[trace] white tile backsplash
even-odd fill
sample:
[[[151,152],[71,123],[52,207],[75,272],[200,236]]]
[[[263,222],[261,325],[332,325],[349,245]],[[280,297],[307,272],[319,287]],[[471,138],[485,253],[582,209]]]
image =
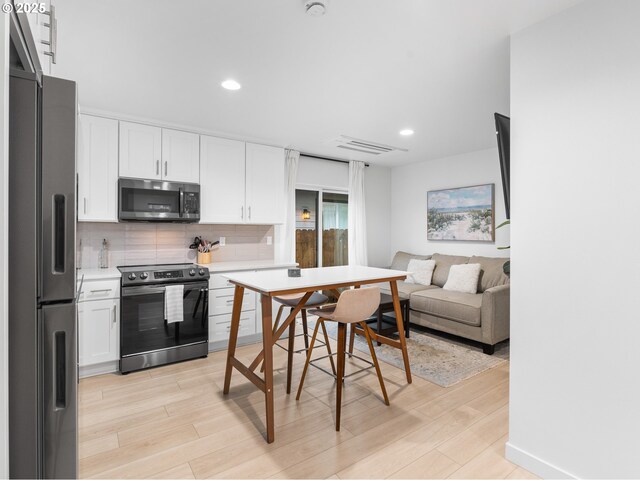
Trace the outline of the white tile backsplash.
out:
[[[215,242],[221,236],[226,237],[226,246],[215,246],[213,253],[213,261],[269,260],[274,258],[274,245],[267,245],[266,237],[275,235],[273,226],[251,225],[225,225],[126,223],[102,223],[78,222],[77,230],[78,268],[97,268],[99,253],[103,239],[107,240],[109,252],[109,268],[124,265],[136,265],[168,263],[194,262],[196,256],[194,251],[188,248],[196,235]]]

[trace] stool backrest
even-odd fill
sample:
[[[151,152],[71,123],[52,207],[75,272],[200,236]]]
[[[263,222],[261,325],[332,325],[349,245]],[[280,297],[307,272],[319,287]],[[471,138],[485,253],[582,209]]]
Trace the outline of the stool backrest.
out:
[[[370,287],[348,290],[341,293],[336,306],[335,310],[331,316],[334,320],[345,323],[351,323],[360,322],[368,318],[378,309],[380,301],[380,291],[379,287]]]

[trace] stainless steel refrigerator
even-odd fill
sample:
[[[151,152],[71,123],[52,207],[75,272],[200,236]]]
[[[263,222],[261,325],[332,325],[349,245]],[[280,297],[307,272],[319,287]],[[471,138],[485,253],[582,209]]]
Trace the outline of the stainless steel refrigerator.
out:
[[[76,86],[74,82],[12,69],[10,74],[9,95],[9,413],[9,465],[11,478],[74,478],[77,474],[77,385],[78,381],[75,246],[76,204]]]

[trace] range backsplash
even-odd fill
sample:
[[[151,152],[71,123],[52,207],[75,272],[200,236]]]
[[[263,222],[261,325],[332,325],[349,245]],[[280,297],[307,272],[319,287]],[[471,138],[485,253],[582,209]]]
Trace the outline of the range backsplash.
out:
[[[212,258],[213,262],[225,261],[268,260],[274,258],[274,245],[267,245],[267,237],[274,237],[274,227],[269,225],[210,225],[186,224],[122,223],[104,223],[78,222],[77,227],[77,267],[82,268],[97,268],[99,255],[103,239],[107,239],[109,267],[124,265],[135,265],[188,262],[195,262],[196,252],[188,248],[196,235],[211,241],[215,241],[224,236],[226,245],[214,247]]]

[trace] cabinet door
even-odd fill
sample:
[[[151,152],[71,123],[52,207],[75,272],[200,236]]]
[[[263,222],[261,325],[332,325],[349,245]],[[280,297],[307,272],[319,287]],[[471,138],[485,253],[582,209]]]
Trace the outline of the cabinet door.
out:
[[[200,160],[199,135],[187,132],[167,129],[162,129],[162,180],[171,181],[193,183],[199,183],[200,169]]]
[[[120,306],[119,299],[115,300],[105,300],[84,302],[78,303],[79,347],[79,365],[83,366],[118,360],[119,356],[119,324]]]
[[[245,204],[245,143],[238,141],[206,136],[201,136],[200,182],[201,188],[201,218],[200,223],[224,223],[233,224],[242,223],[246,217]]]
[[[247,211],[246,222],[257,224],[274,224],[283,223],[284,215],[283,207],[284,201],[284,149],[275,147],[246,143],[246,205]]]
[[[119,172],[121,177],[139,178],[146,179],[161,179],[161,160],[162,132],[161,128],[136,123],[124,122],[120,122],[119,167]]]
[[[80,115],[78,159],[78,221],[117,221],[118,144],[118,121],[89,115]]]

